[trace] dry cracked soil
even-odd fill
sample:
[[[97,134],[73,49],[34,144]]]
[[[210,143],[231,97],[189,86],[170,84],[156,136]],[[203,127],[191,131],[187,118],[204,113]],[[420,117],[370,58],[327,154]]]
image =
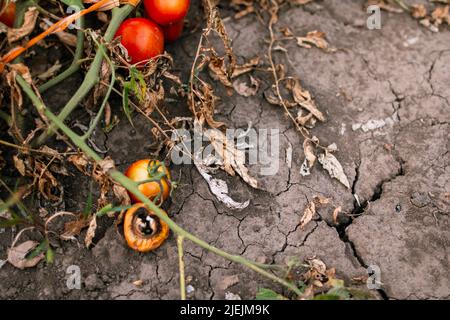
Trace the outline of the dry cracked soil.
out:
[[[256,95],[248,98],[235,94],[230,97],[217,83],[217,89],[221,98],[215,119],[225,122],[231,128],[246,128],[250,120],[255,129],[280,129],[280,167],[277,175],[261,176],[257,165],[249,168],[260,184],[260,191],[250,188],[238,178],[218,174],[230,184],[232,198],[242,201],[250,198],[250,205],[242,211],[233,211],[218,202],[194,167],[186,165],[171,168],[181,184],[167,210],[177,223],[216,247],[265,263],[283,263],[293,256],[303,260],[314,255],[336,270],[338,276],[350,283],[352,278],[367,275],[367,267],[379,268],[382,288],[374,293],[377,298],[404,299],[449,299],[450,295],[449,143],[450,107],[450,30],[445,28],[440,33],[433,33],[422,27],[408,15],[383,13],[381,30],[367,30],[363,1],[326,0],[282,11],[277,27],[288,26],[295,34],[303,35],[312,30],[323,30],[336,53],[326,53],[318,49],[304,49],[289,41],[282,44],[288,51],[275,53],[275,60],[286,63],[288,73],[301,79],[302,83],[314,96],[327,121],[317,125],[313,132],[325,146],[334,142],[338,147],[337,155],[351,184],[349,191],[316,164],[309,176],[299,175],[304,157],[301,138],[279,107],[269,105],[262,96],[271,83],[270,76],[263,73],[257,75],[262,81],[262,86]],[[75,243],[66,243],[56,250],[55,264],[48,266],[42,263],[35,268],[20,271],[7,263],[0,269],[0,298],[81,299],[179,299],[179,285],[176,241],[173,234],[162,247],[150,254],[139,254],[128,249],[112,222],[105,217],[100,223],[94,247],[89,250]],[[187,241],[185,245],[189,295],[193,299],[223,299],[228,292],[253,300],[258,289],[264,287],[283,292],[282,288],[251,271],[207,252]],[[136,114],[133,129],[122,116],[117,128],[107,135],[97,132],[94,142],[124,170],[135,159],[147,156],[152,144],[150,128],[147,121]],[[224,9],[225,22],[236,54],[241,61],[266,52],[267,28],[251,15],[237,21]],[[180,42],[167,47],[175,59],[175,70],[186,80],[199,38],[199,31],[184,35]],[[90,183],[88,178],[77,176],[64,180],[66,210],[75,212],[83,209]],[[317,215],[303,230],[299,228],[299,221],[308,202],[317,194],[332,199],[332,205],[320,208]],[[45,98],[53,108],[61,107],[80,82],[81,76],[74,76]],[[66,287],[67,268],[72,265],[80,266],[82,278],[81,290],[71,290]],[[0,234],[0,251],[2,260],[13,236],[10,229]],[[333,208],[338,206],[355,218],[342,214],[336,226],[332,217]],[[166,107],[174,113],[186,114],[184,103],[171,103]],[[285,152],[290,146],[293,150],[291,167],[286,165]],[[133,285],[135,280],[144,280],[141,286]]]

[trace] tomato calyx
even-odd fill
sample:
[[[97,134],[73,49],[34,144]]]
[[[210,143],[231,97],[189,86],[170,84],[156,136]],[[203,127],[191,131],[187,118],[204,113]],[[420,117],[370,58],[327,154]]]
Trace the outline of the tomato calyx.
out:
[[[148,179],[137,182],[137,186],[144,184],[152,182],[158,183],[159,187],[159,191],[153,200],[157,206],[161,206],[165,198],[162,196],[164,188],[162,182],[162,180],[166,182],[170,189],[169,195],[171,195],[174,188],[176,184],[172,183],[170,176],[167,174],[168,170],[166,166],[162,163],[156,160],[150,160],[147,166]]]

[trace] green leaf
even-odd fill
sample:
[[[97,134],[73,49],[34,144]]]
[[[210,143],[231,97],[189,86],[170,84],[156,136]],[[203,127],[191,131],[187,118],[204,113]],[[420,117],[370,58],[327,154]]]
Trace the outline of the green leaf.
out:
[[[132,126],[134,126],[131,117],[131,111],[129,107],[129,93],[131,88],[131,83],[129,82],[124,82],[124,85],[122,97],[122,104],[123,110],[128,120]]]
[[[47,248],[46,257],[46,261],[48,264],[52,264],[54,261],[54,254],[53,250],[49,247]]]
[[[280,294],[279,294],[272,290],[264,288],[262,288],[257,292],[256,296],[256,300],[288,300],[287,298]]]
[[[43,240],[37,247],[26,256],[26,259],[32,259],[36,257],[42,252],[46,249],[47,245],[47,240]]]
[[[93,205],[93,195],[91,191],[89,191],[88,196],[85,207],[83,211],[83,217],[86,218],[89,216],[92,211]]]

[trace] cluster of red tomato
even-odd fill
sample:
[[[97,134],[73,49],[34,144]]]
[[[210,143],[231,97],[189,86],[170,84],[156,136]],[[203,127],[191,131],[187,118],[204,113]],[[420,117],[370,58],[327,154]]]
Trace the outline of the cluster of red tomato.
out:
[[[116,37],[121,37],[121,44],[126,48],[131,59],[131,63],[135,64],[146,61],[164,52],[164,42],[170,42],[174,41],[181,35],[184,24],[184,20],[189,8],[190,0],[144,0],[144,7],[147,18],[131,18],[124,21],[120,26],[116,33]]]
[[[147,252],[158,248],[167,238],[169,234],[169,227],[164,221],[160,219],[151,211],[133,194],[129,193],[131,200],[135,205],[126,211],[124,222],[124,235],[128,245],[133,249],[140,252]],[[148,159],[144,159],[135,162],[126,170],[125,175],[134,182],[139,183],[138,190],[148,198],[157,203],[161,204],[170,196],[171,186],[171,180],[170,171],[161,162]],[[145,182],[152,178],[157,181]]]
[[[0,12],[2,12],[0,16],[0,21],[9,27],[13,27],[14,23],[16,10],[16,6],[14,2],[9,2],[5,9],[4,7],[3,9],[4,3],[5,2],[0,0]]]

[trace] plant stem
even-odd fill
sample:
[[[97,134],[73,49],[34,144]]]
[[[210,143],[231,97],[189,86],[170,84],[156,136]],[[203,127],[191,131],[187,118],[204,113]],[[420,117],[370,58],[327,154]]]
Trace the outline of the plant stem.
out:
[[[77,71],[79,70],[81,62],[80,61],[82,57],[84,50],[84,45],[85,35],[83,30],[85,18],[82,16],[78,19],[80,29],[77,32],[77,43],[73,61],[69,68],[67,69],[39,87],[39,91],[42,93],[49,89],[55,85],[61,82]],[[81,0],[76,0],[76,5],[83,9],[83,4]]]
[[[179,259],[179,263],[180,283],[180,290],[181,300],[186,300],[186,296],[185,275],[185,266],[183,256],[183,243],[184,237],[179,235],[177,238],[178,255]]]
[[[104,46],[101,46],[94,38],[94,42],[97,44],[99,52],[101,52],[103,55],[106,61],[109,65],[111,70],[111,78],[110,83],[108,86],[108,88],[103,100],[101,107],[100,107],[98,112],[88,130],[82,137],[82,139],[86,140],[87,139],[91,136],[98,123],[99,122],[109,98],[115,83],[116,78],[115,73],[115,67],[106,52]]]
[[[179,236],[188,239],[204,249],[213,253],[230,261],[241,264],[254,271],[282,285],[291,290],[299,296],[302,292],[293,284],[265,270],[253,262],[241,256],[228,253],[207,243],[184,229],[176,223],[167,215],[152,201],[139,191],[138,184],[128,178],[123,174],[116,170],[111,170],[107,173],[114,181],[120,184],[133,194],[153,212],[158,218],[167,223],[170,229]],[[16,76],[17,82],[28,96],[39,111],[44,113],[47,118],[55,124],[55,126],[68,136],[77,147],[81,149],[84,153],[98,163],[102,162],[102,158],[86,144],[84,140],[64,124],[62,120],[51,112],[36,95],[28,84],[21,76]]]
[[[101,45],[97,51],[94,59],[81,85],[64,107],[58,116],[58,119],[63,122],[67,118],[80,102],[99,81],[99,73],[103,59],[103,55],[100,49],[100,47],[104,49],[104,45]],[[135,7],[131,5],[126,5],[120,8],[114,8],[111,21],[105,33],[104,38],[107,43],[112,40],[118,28],[122,22],[131,12]],[[48,137],[48,136],[53,134],[57,126],[53,125],[45,132],[40,135],[37,141],[37,145],[43,144]]]

